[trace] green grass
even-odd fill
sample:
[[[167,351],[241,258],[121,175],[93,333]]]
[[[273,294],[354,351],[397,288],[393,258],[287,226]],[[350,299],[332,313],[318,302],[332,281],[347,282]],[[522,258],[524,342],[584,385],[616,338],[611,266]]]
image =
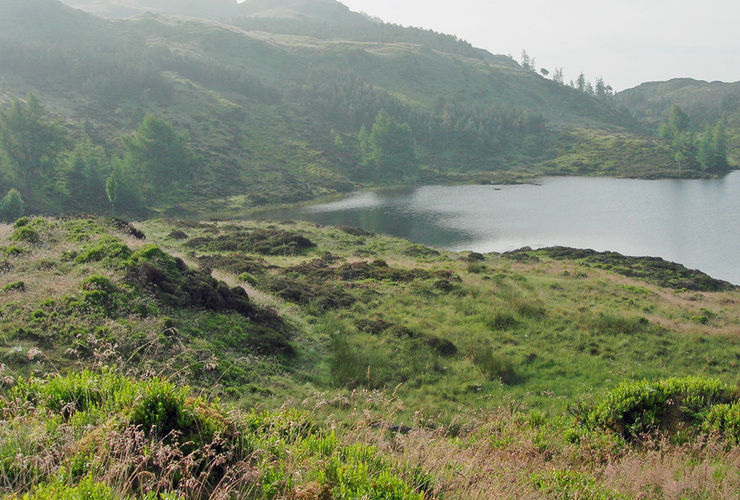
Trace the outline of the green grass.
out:
[[[602,470],[603,463],[630,475],[627,448],[649,461],[650,448],[638,449],[645,440],[660,437],[676,474],[689,474],[689,452],[680,447],[716,438],[721,449],[737,441],[736,395],[740,351],[734,339],[740,319],[737,288],[697,279],[678,267],[561,249],[506,255],[472,255],[426,249],[400,239],[299,222],[151,220],[133,224],[147,239],[128,226],[95,217],[84,219],[40,219],[29,225],[39,234],[38,242],[10,241],[17,228],[1,226],[0,247],[10,249],[0,287],[8,287],[0,304],[0,443],[5,492],[46,498],[53,493],[143,497],[148,494],[216,494],[220,487],[259,499],[277,496],[407,498],[415,495],[473,497],[510,487],[537,495],[612,497],[615,491],[633,491],[635,496],[667,486],[650,467],[639,473],[639,483],[625,486]],[[709,480],[691,479],[691,492],[735,485],[735,475],[718,473]],[[476,458],[494,453],[503,473],[494,477],[484,472]],[[735,464],[730,458],[707,454],[699,463]],[[199,479],[198,493],[181,480],[187,473]],[[687,279],[701,287],[701,292],[671,285]],[[455,470],[479,478],[464,487]],[[133,481],[130,466],[151,472]],[[89,476],[107,487],[89,492]],[[218,274],[218,281],[196,267],[201,264]],[[707,395],[717,386],[722,397]]]

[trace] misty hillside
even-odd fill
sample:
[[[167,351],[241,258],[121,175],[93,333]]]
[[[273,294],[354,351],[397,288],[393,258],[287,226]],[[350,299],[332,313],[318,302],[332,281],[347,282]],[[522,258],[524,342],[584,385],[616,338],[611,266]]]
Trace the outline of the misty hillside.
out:
[[[683,78],[662,82],[652,82],[618,93],[615,97],[615,102],[629,110],[634,117],[652,128],[657,128],[661,121],[665,120],[674,104],[679,105],[689,117],[689,126],[693,132],[701,133],[705,128],[723,120],[728,131],[728,144],[730,159],[737,163],[740,159],[740,82],[732,83],[700,81],[688,78]]]
[[[268,202],[296,201],[376,183],[500,180],[522,172],[593,173],[641,177],[675,175],[673,155],[628,114],[617,110],[607,98],[598,98],[547,79],[504,56],[496,56],[449,35],[388,24],[352,12],[334,0],[249,1],[236,5],[192,0],[147,2],[132,0],[69,3],[94,13],[122,19],[103,19],[52,0],[14,0],[0,4],[0,102],[24,101],[31,92],[65,128],[73,144],[80,136],[82,124],[95,145],[102,147],[107,159],[99,173],[104,180],[112,170],[108,165],[126,152],[122,138],[133,133],[148,113],[167,121],[186,136],[199,161],[199,172],[186,187],[147,200],[149,206],[189,211],[238,209]],[[0,177],[0,191],[22,186],[10,173]],[[51,213],[60,210],[52,198],[35,205]],[[383,133],[391,140],[381,145]],[[583,155],[583,149],[600,153]],[[613,159],[605,168],[602,159]]]

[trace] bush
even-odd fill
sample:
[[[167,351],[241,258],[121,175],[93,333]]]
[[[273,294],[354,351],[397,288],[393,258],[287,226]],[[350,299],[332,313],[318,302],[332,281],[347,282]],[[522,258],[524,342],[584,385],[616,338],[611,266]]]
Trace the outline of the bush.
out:
[[[605,395],[599,403],[585,413],[583,422],[590,428],[601,427],[619,434],[627,440],[631,440],[644,434],[656,431],[665,431],[673,433],[685,430],[695,430],[702,425],[715,405],[734,403],[738,396],[736,389],[716,379],[708,379],[700,377],[688,377],[684,378],[671,378],[652,382],[647,380],[623,383]],[[729,410],[722,414],[722,410],[715,410],[713,423],[707,425],[721,427],[724,415],[730,415]]]
[[[247,272],[243,272],[245,273],[241,273],[238,277],[239,280],[244,282],[252,286],[256,286],[258,283],[258,281],[254,276]]]
[[[36,230],[28,226],[21,226],[16,229],[11,236],[12,241],[29,243],[30,244],[37,244],[41,241],[40,234]]]
[[[120,498],[109,486],[95,481],[89,476],[80,481],[76,486],[71,486],[66,484],[62,481],[58,480],[49,484],[44,484],[34,487],[33,491],[24,495],[21,500],[116,500]]]
[[[740,443],[740,402],[735,402],[731,404],[717,404],[708,413],[703,424],[703,430],[707,432],[717,432],[736,443]]]
[[[174,430],[191,432],[194,422],[193,414],[185,410],[185,399],[188,391],[187,387],[176,388],[172,383],[162,379],[154,378],[148,383],[143,394],[138,397],[133,407],[130,420],[130,424],[140,426],[148,434],[152,432],[159,436],[165,436]]]
[[[131,256],[131,251],[123,242],[116,238],[111,237],[107,237],[100,240],[97,245],[87,248],[75,258],[75,262],[79,263],[102,262],[111,266],[118,266]]]
[[[2,291],[6,293],[11,292],[23,292],[26,290],[26,286],[24,282],[22,281],[16,281],[18,282],[13,282],[8,284],[3,287]]]

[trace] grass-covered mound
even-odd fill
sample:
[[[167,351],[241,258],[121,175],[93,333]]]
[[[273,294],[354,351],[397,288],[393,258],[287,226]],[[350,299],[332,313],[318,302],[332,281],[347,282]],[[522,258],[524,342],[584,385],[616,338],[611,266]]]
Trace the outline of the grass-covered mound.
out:
[[[73,366],[117,365],[133,373],[169,374],[182,373],[196,385],[210,386],[222,377],[237,385],[249,386],[254,380],[236,367],[226,375],[221,371],[236,365],[256,366],[244,359],[250,355],[282,360],[295,354],[291,342],[292,328],[271,310],[256,305],[241,287],[228,285],[212,277],[207,271],[191,267],[149,242],[139,230],[118,220],[93,217],[80,219],[22,219],[7,227],[3,239],[7,241],[1,284],[0,323],[2,329],[0,361],[11,367],[15,376],[67,370]]]
[[[537,255],[559,260],[577,260],[587,265],[617,273],[631,278],[635,278],[656,284],[662,287],[680,290],[684,289],[698,291],[724,291],[737,289],[737,287],[725,281],[712,278],[702,271],[689,269],[680,264],[670,262],[658,257],[637,257],[625,256],[615,252],[599,252],[588,249],[577,249],[565,247],[550,247],[532,251],[529,247],[504,254],[514,259],[538,258]]]

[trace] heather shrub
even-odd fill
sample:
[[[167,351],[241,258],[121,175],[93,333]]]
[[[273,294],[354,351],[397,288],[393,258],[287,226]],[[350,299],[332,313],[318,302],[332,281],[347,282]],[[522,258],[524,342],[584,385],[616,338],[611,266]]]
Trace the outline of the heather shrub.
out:
[[[716,432],[730,439],[735,443],[740,443],[740,400],[730,404],[723,403],[715,405],[708,413],[705,418],[703,425],[703,430],[710,432]]]
[[[26,290],[25,282],[21,281],[16,281],[3,286],[2,291],[6,293],[11,292],[22,292]]]
[[[124,261],[130,257],[132,252],[122,241],[114,237],[103,237],[96,244],[87,247],[75,258],[75,262],[80,263],[102,262],[109,267],[117,267]]]
[[[31,227],[24,225],[19,227],[12,233],[11,238],[12,241],[29,243],[30,244],[38,244],[41,240],[39,232]]]

